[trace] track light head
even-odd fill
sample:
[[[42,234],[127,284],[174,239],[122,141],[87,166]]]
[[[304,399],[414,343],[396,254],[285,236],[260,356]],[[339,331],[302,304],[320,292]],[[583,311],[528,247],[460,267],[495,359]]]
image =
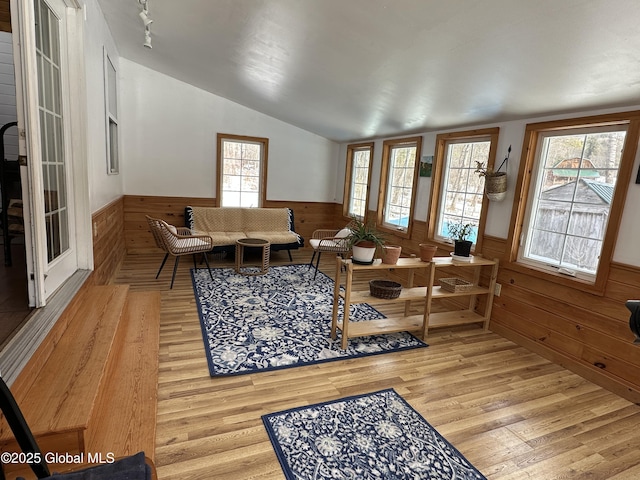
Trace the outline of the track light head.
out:
[[[151,35],[149,31],[146,31],[145,34],[145,40],[143,44],[143,46],[148,48],[150,49],[152,48],[151,39]]]
[[[142,10],[139,15],[140,17],[143,21],[145,27],[149,26],[152,22],[153,24],[153,19],[150,18],[147,11],[146,10]]]

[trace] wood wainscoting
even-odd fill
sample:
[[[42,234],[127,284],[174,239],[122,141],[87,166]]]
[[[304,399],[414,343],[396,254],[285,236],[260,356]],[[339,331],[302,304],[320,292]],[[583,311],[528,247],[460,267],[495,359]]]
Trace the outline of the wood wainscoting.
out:
[[[158,250],[148,228],[145,215],[161,218],[169,223],[179,226],[185,226],[184,212],[185,206],[215,206],[215,198],[177,197],[143,196],[125,195],[124,200],[124,236],[127,253],[152,253]],[[339,218],[336,214],[338,206],[334,203],[318,202],[268,201],[264,206],[269,208],[287,207],[293,209],[295,220],[295,229],[305,240],[305,246],[308,246],[308,241],[315,229],[330,228],[336,228],[340,226]]]
[[[495,296],[489,329],[596,383],[636,403],[640,402],[640,346],[633,344],[634,337],[629,327],[629,312],[624,305],[627,300],[637,298],[640,287],[640,268],[621,264],[612,263],[604,295],[596,295],[582,291],[579,285],[569,287],[546,281],[534,276],[510,269],[507,262],[500,262],[498,281],[502,287],[500,297]],[[411,238],[407,239],[387,234],[387,243],[401,244],[404,256],[420,251],[418,245],[427,239],[426,222],[414,220]],[[505,259],[507,245],[505,239],[485,235],[481,254],[487,258]],[[425,284],[426,279],[417,274],[416,284]],[[438,249],[437,256],[449,255],[449,251]],[[375,212],[370,212],[369,218],[375,218]],[[402,280],[402,272],[395,274]]]
[[[98,286],[110,283],[125,255],[124,226],[124,197],[120,197],[102,208],[92,215],[92,227],[94,270],[90,282]]]
[[[12,31],[11,21],[10,4],[10,0],[0,0],[0,31],[7,32],[11,33]]]
[[[583,292],[578,285],[574,288],[564,286],[513,270],[506,263],[500,265],[498,281],[502,286],[500,297],[494,297],[494,301],[490,329],[495,332],[600,385],[634,402],[640,402],[640,347],[633,344],[634,337],[629,328],[629,312],[624,305],[627,299],[636,298],[640,284],[640,268],[612,263],[605,293],[601,296]],[[506,249],[506,240],[492,237],[485,237],[484,250],[485,256],[502,257]]]

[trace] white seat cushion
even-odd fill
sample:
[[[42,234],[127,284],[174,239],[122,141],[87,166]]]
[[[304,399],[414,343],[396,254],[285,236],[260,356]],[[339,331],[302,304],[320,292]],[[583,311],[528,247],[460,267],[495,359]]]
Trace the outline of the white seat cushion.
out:
[[[346,228],[341,229],[335,236],[335,238],[345,238],[349,236],[352,233],[350,229],[345,227]]]
[[[343,242],[337,242],[330,239],[311,239],[309,240],[310,244],[314,250],[317,250],[320,245],[321,241],[322,242],[322,246],[327,248],[340,247],[344,246]]]

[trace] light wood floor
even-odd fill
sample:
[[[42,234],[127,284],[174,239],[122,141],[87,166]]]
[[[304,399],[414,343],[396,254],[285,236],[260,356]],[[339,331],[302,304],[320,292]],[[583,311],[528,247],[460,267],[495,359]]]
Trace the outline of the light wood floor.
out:
[[[429,330],[428,348],[265,373],[219,378],[210,378],[188,269],[191,263],[184,258],[173,290],[168,290],[172,264],[167,265],[159,281],[154,279],[162,255],[128,255],[115,282],[131,284],[133,290],[158,290],[162,292],[156,462],[160,480],[233,479],[284,479],[282,472],[260,417],[265,413],[393,387],[489,479],[640,479],[640,407],[607,391],[497,335],[472,325],[452,330]],[[327,254],[321,269],[333,277],[334,259]],[[285,253],[273,253],[272,264],[289,263]],[[306,250],[293,256],[296,263],[307,263],[310,256]]]

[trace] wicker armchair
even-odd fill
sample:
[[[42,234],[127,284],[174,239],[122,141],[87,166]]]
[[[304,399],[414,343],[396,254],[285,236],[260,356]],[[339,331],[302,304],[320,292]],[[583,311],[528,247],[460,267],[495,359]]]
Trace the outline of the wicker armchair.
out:
[[[320,229],[313,232],[312,237],[309,242],[314,250],[309,266],[310,269],[317,254],[314,278],[316,277],[322,252],[332,252],[343,257],[346,252],[347,254],[350,250],[347,237],[351,231],[347,227],[341,230],[333,229]]]
[[[213,241],[209,235],[196,234],[188,228],[184,227],[176,227],[165,222],[165,221],[147,216],[146,217],[157,246],[165,252],[165,256],[156,276],[158,278],[170,254],[176,257],[170,287],[172,289],[174,282],[180,256],[187,255],[193,255],[194,267],[197,270],[196,258],[196,254],[202,253],[212,280],[213,278],[208,260],[206,254],[213,249]]]

